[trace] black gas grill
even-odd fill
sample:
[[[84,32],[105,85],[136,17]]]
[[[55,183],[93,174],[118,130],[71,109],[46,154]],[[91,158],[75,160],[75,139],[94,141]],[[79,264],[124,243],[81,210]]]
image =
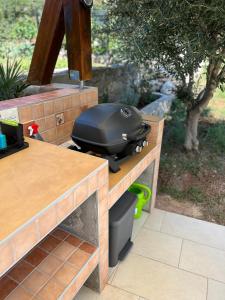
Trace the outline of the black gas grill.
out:
[[[106,104],[99,104],[83,112],[75,121],[72,135],[72,139],[74,142],[77,149],[83,152],[92,152],[106,159],[108,159],[111,172],[116,172],[120,170],[119,163],[133,154],[141,152],[144,146],[148,145],[146,137],[150,131],[150,126],[144,122],[140,113],[139,110],[134,107],[121,104],[108,103]]]

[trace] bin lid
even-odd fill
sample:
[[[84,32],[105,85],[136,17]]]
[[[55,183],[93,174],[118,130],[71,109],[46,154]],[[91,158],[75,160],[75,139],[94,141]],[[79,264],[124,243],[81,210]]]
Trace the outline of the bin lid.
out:
[[[110,225],[120,220],[123,216],[131,207],[135,205],[137,200],[137,196],[134,194],[128,191],[124,193],[120,198],[113,206],[110,210],[109,213],[109,223]]]

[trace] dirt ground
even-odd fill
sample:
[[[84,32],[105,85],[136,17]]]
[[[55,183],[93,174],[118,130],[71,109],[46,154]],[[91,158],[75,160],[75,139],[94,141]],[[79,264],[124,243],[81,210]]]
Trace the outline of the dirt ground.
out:
[[[186,153],[179,147],[170,148],[163,146],[162,151],[158,187],[158,195],[156,205],[159,208],[168,211],[177,213],[223,225],[225,225],[225,153],[215,153],[215,151],[208,146],[202,145],[202,148],[199,153]]]
[[[157,196],[156,207],[162,210],[163,210],[180,214],[195,218],[204,219],[203,213],[200,206],[197,205],[192,203],[189,201],[179,201],[173,198],[169,195],[165,194],[161,194]]]

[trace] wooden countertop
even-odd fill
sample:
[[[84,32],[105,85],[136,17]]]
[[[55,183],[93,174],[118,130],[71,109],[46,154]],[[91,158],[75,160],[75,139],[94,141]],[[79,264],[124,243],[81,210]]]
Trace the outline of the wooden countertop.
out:
[[[72,187],[78,184],[88,176],[106,163],[105,160],[95,157],[65,149],[46,143],[30,139],[27,139],[30,146],[29,148],[10,156],[0,160],[0,241],[5,239],[19,227],[23,225],[48,206]]]

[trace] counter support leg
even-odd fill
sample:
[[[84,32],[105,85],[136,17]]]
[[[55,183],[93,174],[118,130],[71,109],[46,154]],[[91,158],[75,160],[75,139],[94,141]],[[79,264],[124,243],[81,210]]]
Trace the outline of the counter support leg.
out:
[[[151,209],[155,207],[156,196],[157,192],[157,186],[159,170],[161,147],[163,134],[164,124],[164,119],[160,119],[157,117],[149,115],[144,115],[144,119],[151,127],[151,132],[148,138],[150,142],[154,142],[158,146],[158,151],[156,154],[156,156],[154,168],[154,172],[152,190],[152,194]]]
[[[151,212],[152,210],[155,206],[157,191],[158,176],[159,170],[160,157],[157,157],[154,163],[154,171],[153,176],[152,189],[152,193],[151,208]]]

